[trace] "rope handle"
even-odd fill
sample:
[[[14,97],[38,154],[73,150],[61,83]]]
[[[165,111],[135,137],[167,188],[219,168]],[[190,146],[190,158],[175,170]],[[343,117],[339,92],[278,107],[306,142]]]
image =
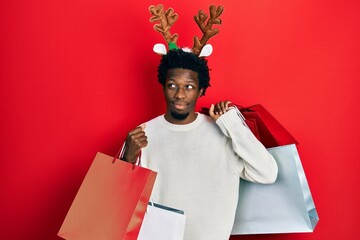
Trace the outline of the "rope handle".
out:
[[[117,159],[124,160],[124,156],[126,149],[126,142],[125,140],[120,150],[118,151],[113,160],[112,163],[116,163],[115,162]],[[133,164],[133,170],[134,168],[136,163],[137,166],[141,166],[141,158],[142,152],[140,151],[137,157],[137,161],[131,164]]]

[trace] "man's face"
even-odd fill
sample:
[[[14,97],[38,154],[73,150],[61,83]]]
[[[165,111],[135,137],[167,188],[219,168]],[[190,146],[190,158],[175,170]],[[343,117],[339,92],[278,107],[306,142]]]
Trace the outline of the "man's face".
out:
[[[174,69],[168,69],[167,77],[165,81],[164,90],[165,100],[166,98],[167,109],[165,117],[169,122],[176,124],[186,124],[191,122],[196,119],[196,115],[194,111],[197,99],[202,95],[203,89],[199,89],[198,73],[187,69],[176,68]]]

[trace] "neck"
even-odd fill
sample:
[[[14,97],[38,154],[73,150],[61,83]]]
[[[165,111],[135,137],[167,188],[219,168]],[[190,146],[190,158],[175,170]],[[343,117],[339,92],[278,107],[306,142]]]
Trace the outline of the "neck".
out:
[[[173,124],[182,125],[188,124],[196,120],[197,116],[197,113],[193,112],[191,112],[185,117],[187,118],[181,119],[177,119],[176,116],[175,118],[171,112],[167,112],[164,117],[169,122]]]

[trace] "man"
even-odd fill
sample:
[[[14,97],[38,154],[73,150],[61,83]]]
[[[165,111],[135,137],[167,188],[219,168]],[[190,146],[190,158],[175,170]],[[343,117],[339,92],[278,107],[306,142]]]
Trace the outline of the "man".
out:
[[[141,150],[142,154],[142,165],[153,170],[158,173],[152,194],[154,202],[174,208],[184,210],[186,217],[185,240],[226,240],[230,236],[235,216],[238,199],[240,177],[250,181],[262,183],[273,183],[277,175],[277,165],[272,157],[246,126],[235,108],[229,107],[230,101],[224,101],[211,105],[209,116],[194,112],[197,100],[200,96],[204,95],[209,84],[209,70],[205,59],[179,49],[169,51],[162,59],[158,71],[159,81],[162,85],[166,103],[166,112],[129,132],[127,138],[124,159],[129,162],[134,162]]]

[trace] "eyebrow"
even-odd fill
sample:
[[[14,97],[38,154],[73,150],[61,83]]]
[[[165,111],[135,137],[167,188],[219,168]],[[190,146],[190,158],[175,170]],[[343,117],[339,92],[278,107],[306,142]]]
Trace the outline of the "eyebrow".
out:
[[[176,75],[172,75],[174,76],[169,76],[164,80],[169,81],[173,81],[177,80],[173,77]],[[187,77],[186,82],[190,83],[188,82],[197,83],[197,80],[196,79],[188,78]]]

